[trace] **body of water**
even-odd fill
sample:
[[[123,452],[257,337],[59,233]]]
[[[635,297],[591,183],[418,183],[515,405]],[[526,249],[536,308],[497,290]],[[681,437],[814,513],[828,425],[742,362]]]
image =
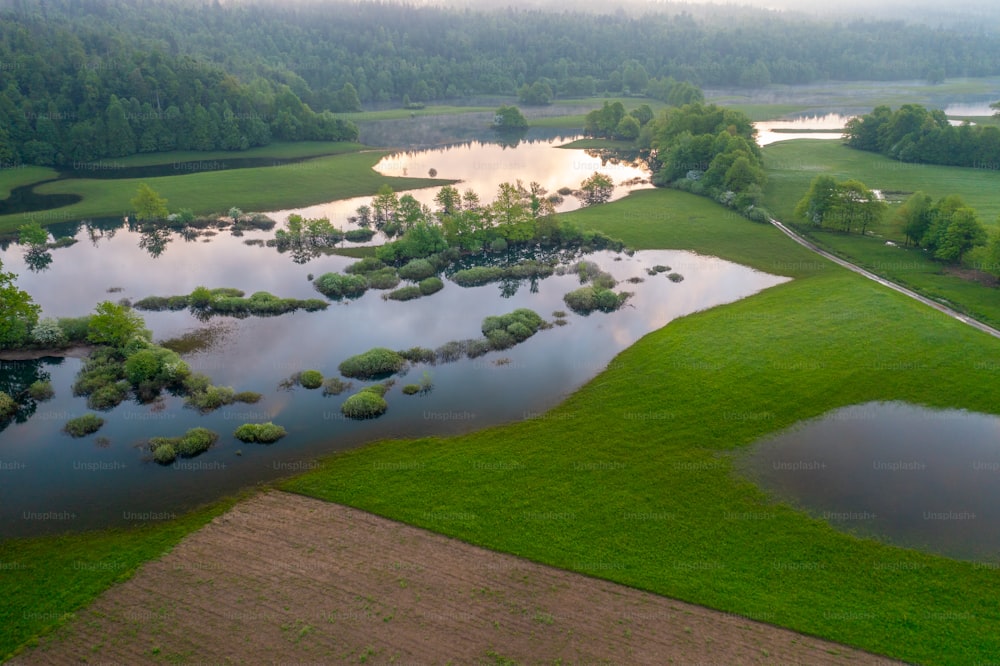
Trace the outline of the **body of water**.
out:
[[[903,403],[870,403],[842,408],[759,442],[743,461],[745,472],[778,498],[792,503],[846,531],[957,558],[1000,562],[1000,417],[960,410],[936,410]]]

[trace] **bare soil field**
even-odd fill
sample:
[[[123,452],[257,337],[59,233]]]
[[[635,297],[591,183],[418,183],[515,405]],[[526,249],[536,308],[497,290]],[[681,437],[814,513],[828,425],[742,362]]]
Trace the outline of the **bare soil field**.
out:
[[[887,659],[754,621],[493,552],[351,508],[273,490],[249,499],[187,538],[162,559],[145,564],[133,578],[107,591],[73,620],[12,661],[17,664],[134,664],[157,663],[208,664],[609,664],[891,664]]]

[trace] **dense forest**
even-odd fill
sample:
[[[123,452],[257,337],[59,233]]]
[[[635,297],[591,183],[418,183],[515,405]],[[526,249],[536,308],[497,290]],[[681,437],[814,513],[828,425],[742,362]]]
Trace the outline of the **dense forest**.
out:
[[[952,125],[942,110],[929,110],[919,104],[905,104],[894,112],[887,106],[876,107],[871,113],[852,119],[845,128],[846,145],[859,149],[877,152],[901,161],[994,169],[1000,168],[1000,127],[966,124]]]
[[[145,151],[239,149],[281,140],[354,138],[354,126],[325,112],[358,111],[364,105],[470,98],[479,95],[519,95],[522,103],[549,103],[555,98],[611,93],[667,98],[676,81],[702,86],[762,87],[772,83],[797,84],[821,80],[922,79],[1000,74],[1000,35],[885,21],[832,21],[733,6],[724,12],[597,13],[519,9],[479,10],[369,2],[331,2],[308,5],[224,4],[214,0],[5,0],[0,18],[0,159],[5,163],[66,164]]]

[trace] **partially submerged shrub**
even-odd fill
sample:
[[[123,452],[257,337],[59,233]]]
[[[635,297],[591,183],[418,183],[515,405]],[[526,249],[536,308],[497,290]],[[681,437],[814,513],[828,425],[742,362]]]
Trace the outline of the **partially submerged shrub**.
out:
[[[251,443],[255,442],[270,444],[286,436],[287,432],[285,428],[270,422],[259,424],[244,423],[234,431],[234,437],[244,442]]]
[[[325,273],[314,281],[314,286],[319,292],[332,299],[351,298],[361,297],[368,288],[368,283],[365,277],[360,275],[343,275],[336,273]]]
[[[676,283],[683,281],[684,277],[680,274],[675,272],[668,274],[667,278]]]
[[[94,414],[84,414],[86,415],[71,419],[65,424],[63,429],[66,433],[75,438],[80,438],[98,431],[105,423],[104,419]]]
[[[323,377],[322,373],[316,370],[306,370],[299,374],[299,381],[300,385],[307,389],[316,389],[323,385]]]
[[[422,297],[422,292],[418,286],[409,285],[411,286],[402,287],[382,296],[385,299],[390,300],[405,301],[412,300]]]
[[[406,384],[402,389],[403,394],[408,395],[413,395],[418,393],[422,390],[419,384]]]
[[[375,235],[375,231],[370,229],[353,229],[345,232],[344,237],[347,241],[354,242],[366,242],[372,239]]]
[[[406,367],[406,359],[397,352],[381,347],[376,347],[361,354],[350,357],[342,362],[338,367],[342,375],[353,378],[364,379],[374,379],[388,376],[397,373]]]
[[[385,263],[374,257],[366,257],[346,267],[343,272],[350,274],[364,274],[380,270],[386,268]]]
[[[435,350],[435,354],[438,361],[443,363],[456,361],[462,357],[465,353],[465,345],[460,341],[449,341]]]
[[[486,266],[481,267],[475,267],[458,271],[451,276],[451,280],[462,287],[480,286],[503,278],[503,269],[498,267]]]
[[[45,401],[51,399],[55,394],[51,382],[39,380],[31,384],[28,389],[28,392],[32,399],[39,402]],[[2,417],[2,413],[0,413],[0,417]]]
[[[16,413],[18,407],[16,401],[7,393],[0,391],[0,420],[8,419]]]
[[[435,293],[444,287],[443,281],[439,278],[434,276],[422,280],[418,283],[418,287],[421,294],[427,296]]]
[[[126,381],[117,381],[103,386],[92,392],[87,399],[87,404],[89,408],[101,411],[106,411],[112,409],[117,406],[127,398],[131,387]]]
[[[161,443],[153,449],[153,457],[156,462],[162,465],[168,464],[174,461],[177,455],[176,451],[173,445],[169,443]]]
[[[627,292],[616,293],[610,290],[592,286],[586,286],[568,293],[564,296],[564,300],[569,308],[579,314],[587,314],[595,310],[610,312],[614,311],[621,307],[631,294]]]
[[[339,377],[332,377],[327,379],[323,384],[323,396],[334,395],[338,395],[342,393],[353,385],[351,382],[343,382]]]
[[[387,404],[385,400],[374,387],[369,387],[347,398],[341,407],[341,412],[350,419],[367,419],[376,418],[386,412]]]
[[[197,427],[190,430],[181,438],[176,448],[177,454],[183,457],[193,457],[207,450],[218,440],[218,434],[212,431],[202,427]]]
[[[435,275],[437,271],[432,263],[426,259],[413,259],[399,269],[399,276],[404,279],[414,281],[419,281]]]
[[[437,358],[437,353],[433,350],[426,348],[418,347],[414,347],[407,350],[403,350],[398,352],[403,358],[412,363],[425,363],[432,364],[436,362]]]
[[[369,288],[382,290],[395,288],[400,282],[400,278],[392,267],[388,267],[373,271],[365,274]]]

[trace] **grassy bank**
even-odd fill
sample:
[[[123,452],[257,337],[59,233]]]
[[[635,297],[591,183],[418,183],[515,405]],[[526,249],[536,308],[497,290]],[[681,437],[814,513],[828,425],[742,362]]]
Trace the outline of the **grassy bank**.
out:
[[[25,185],[57,177],[58,173],[54,170],[46,167],[32,166],[24,166],[26,167],[6,168],[0,169],[0,199],[4,199],[8,197],[12,189]]]
[[[141,179],[67,179],[40,185],[35,191],[44,194],[77,194],[83,197],[82,201],[67,207],[30,214],[14,214],[0,217],[0,233],[15,229],[27,219],[33,218],[44,224],[55,221],[118,216],[127,213],[140,182],[145,182],[167,199],[170,209],[189,208],[200,214],[223,211],[234,205],[250,212],[312,205],[336,199],[373,194],[381,184],[387,183],[399,190],[444,184],[448,181],[425,178],[396,178],[379,175],[372,168],[386,152],[370,151],[324,156],[300,162],[268,167],[227,170],[221,162],[219,170]]]
[[[311,141],[300,142],[278,142],[244,151],[176,151],[138,154],[119,158],[110,158],[87,164],[100,165],[109,165],[122,168],[159,165],[179,165],[183,163],[249,159],[295,159],[356,152],[366,148],[361,144],[349,142]]]
[[[231,498],[160,524],[151,524],[131,529],[111,530],[47,537],[0,540],[0,588],[4,593],[4,603],[0,605],[0,661],[4,661],[27,642],[50,631],[72,617],[73,612],[85,605],[110,586],[132,576],[139,566],[164,554],[183,538],[232,506],[238,498]]]
[[[821,231],[795,220],[794,207],[808,189],[810,182],[817,174],[826,173],[838,179],[856,178],[869,186],[887,192],[892,199],[900,201],[916,190],[922,190],[935,199],[956,193],[978,211],[981,221],[988,227],[995,227],[1000,213],[1000,202],[994,194],[1000,189],[1000,172],[992,170],[903,163],[872,153],[850,149],[836,141],[818,140],[796,140],[772,144],[764,149],[768,180],[766,191],[766,204],[776,217],[792,224],[822,246],[856,263],[995,326],[1000,326],[1000,303],[996,289],[967,280],[947,271],[944,264],[933,261],[920,249],[887,246],[884,241],[892,240],[902,245],[905,239],[900,229],[892,223],[893,214],[899,203],[892,204],[884,222],[873,227],[870,236],[864,237],[830,231]]]
[[[735,473],[731,455],[763,435],[838,407],[875,400],[902,400],[919,404],[996,412],[1000,403],[1000,383],[993,368],[1000,366],[1000,343],[876,284],[815,259],[771,229],[736,218],[707,201],[676,192],[655,191],[574,215],[583,227],[593,223],[637,247],[684,247],[723,256],[799,278],[745,300],[681,319],[649,335],[618,356],[604,372],[546,416],[457,438],[384,442],[336,456],[315,471],[283,484],[286,489],[348,504],[492,548],[762,620],[905,659],[930,663],[972,663],[1000,652],[995,600],[1000,580],[993,570],[852,537],[770,499]]]

